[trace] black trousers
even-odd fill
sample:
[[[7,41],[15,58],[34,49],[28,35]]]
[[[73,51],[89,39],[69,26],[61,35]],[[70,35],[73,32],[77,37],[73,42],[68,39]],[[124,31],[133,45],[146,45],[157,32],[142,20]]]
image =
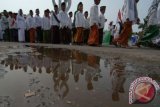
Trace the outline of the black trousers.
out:
[[[89,29],[85,29],[83,33],[84,37],[83,35],[83,43],[86,44],[87,44],[90,31]]]
[[[61,43],[65,44],[69,44],[70,42],[70,38],[71,38],[69,34],[69,28],[63,27],[65,28],[61,28],[60,31],[60,39]]]
[[[9,34],[10,32],[10,36],[9,40],[12,42],[17,42],[18,40],[18,33],[17,29],[10,29],[9,32],[10,30]]]
[[[103,37],[103,28],[99,29],[99,44],[102,45]]]
[[[41,27],[37,27],[36,30],[36,34],[37,32],[36,38],[37,42],[41,42],[42,44],[43,40],[43,35],[42,28]]]
[[[51,42],[54,44],[59,44],[60,42],[60,36],[59,32],[60,34],[59,30],[59,26],[52,26],[51,29]]]

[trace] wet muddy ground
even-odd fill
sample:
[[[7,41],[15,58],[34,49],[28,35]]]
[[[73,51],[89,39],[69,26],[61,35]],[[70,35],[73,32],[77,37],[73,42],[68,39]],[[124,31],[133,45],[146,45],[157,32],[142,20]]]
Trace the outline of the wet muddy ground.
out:
[[[0,107],[120,107],[118,106],[125,107],[131,106],[132,107],[140,107],[143,105],[129,105],[128,102],[129,87],[131,82],[137,78],[143,76],[147,76],[151,77],[159,83],[160,83],[160,63],[158,62],[133,60],[135,58],[128,59],[115,54],[113,55],[107,56],[99,54],[95,54],[94,52],[87,52],[74,49],[55,48],[44,46],[17,45],[15,46],[0,46],[1,49],[0,54]],[[158,91],[153,101],[145,106],[148,107],[160,107],[160,95]]]

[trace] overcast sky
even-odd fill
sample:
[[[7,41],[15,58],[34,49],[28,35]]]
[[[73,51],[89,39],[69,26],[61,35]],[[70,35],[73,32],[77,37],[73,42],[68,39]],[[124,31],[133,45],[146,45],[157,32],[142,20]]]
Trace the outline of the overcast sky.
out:
[[[43,16],[43,11],[48,8],[49,9],[53,9],[53,7],[52,0],[1,0],[0,5],[0,9],[1,13],[5,8],[8,11],[18,12],[18,11],[20,8],[23,9],[24,13],[27,15],[30,9],[35,10],[37,8],[39,8],[41,12],[41,16]],[[108,21],[106,24],[107,26],[110,21],[116,21],[117,17],[118,10],[122,8],[124,0],[101,0],[100,6],[105,5],[103,6],[107,6],[106,11],[105,17],[109,20]],[[138,4],[138,10],[140,19],[143,20],[143,18],[145,18],[148,12],[148,10],[153,0],[140,0],[140,2]],[[95,0],[72,0],[72,5],[70,11],[75,11],[77,7],[77,5],[80,1],[83,2],[84,6],[84,11],[89,11],[91,6],[93,5],[93,1]],[[137,30],[136,26],[135,28],[134,26],[134,30]],[[59,0],[55,0],[57,1]]]

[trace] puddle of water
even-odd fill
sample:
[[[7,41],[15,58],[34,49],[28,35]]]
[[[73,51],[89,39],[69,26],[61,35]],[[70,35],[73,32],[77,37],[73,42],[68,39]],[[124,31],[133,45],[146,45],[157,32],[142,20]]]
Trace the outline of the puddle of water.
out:
[[[126,62],[119,57],[115,57],[106,59],[96,56],[90,54],[86,54],[76,50],[60,49],[56,49],[44,47],[28,47],[27,45],[27,52],[25,49],[26,47],[23,47],[24,51],[19,51],[22,47],[18,51],[15,50],[8,53],[7,58],[2,58],[1,63],[2,69],[0,69],[0,105],[7,107],[52,107],[50,106],[59,107],[115,107],[120,105],[124,107],[131,106],[136,107],[139,105],[128,105],[128,99],[129,87],[131,82],[138,77],[143,76],[149,76],[156,80],[160,83],[160,76],[157,71],[159,70],[160,66],[158,65],[138,65],[138,62],[134,64],[130,62]],[[159,97],[156,97],[154,101],[145,106],[148,107],[157,107],[160,103],[158,100]],[[25,93],[32,92],[36,94],[29,97],[25,97]],[[149,73],[150,69],[154,72]],[[8,100],[5,100],[7,95]]]

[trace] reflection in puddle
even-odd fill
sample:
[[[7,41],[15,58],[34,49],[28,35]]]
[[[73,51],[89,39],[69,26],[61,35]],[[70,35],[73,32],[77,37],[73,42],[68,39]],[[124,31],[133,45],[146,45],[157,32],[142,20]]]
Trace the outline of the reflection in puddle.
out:
[[[7,58],[1,61],[1,63],[5,68],[8,72],[6,76],[3,81],[1,79],[0,83],[4,88],[0,89],[0,93],[2,93],[5,95],[10,96],[14,99],[14,103],[13,107],[21,106],[22,107],[42,107],[40,106],[50,107],[54,105],[56,107],[106,107],[107,104],[110,107],[113,105],[117,106],[120,104],[124,106],[128,106],[128,88],[132,79],[136,75],[132,75],[134,70],[133,67],[124,62],[120,57],[116,57],[108,59],[101,59],[100,57],[89,54],[86,54],[76,50],[58,49],[49,48],[45,47],[36,47],[32,46],[30,52],[14,52],[12,56],[10,53]],[[29,90],[36,93],[35,95],[28,98],[24,97],[25,92]],[[11,91],[8,87],[12,88]]]

